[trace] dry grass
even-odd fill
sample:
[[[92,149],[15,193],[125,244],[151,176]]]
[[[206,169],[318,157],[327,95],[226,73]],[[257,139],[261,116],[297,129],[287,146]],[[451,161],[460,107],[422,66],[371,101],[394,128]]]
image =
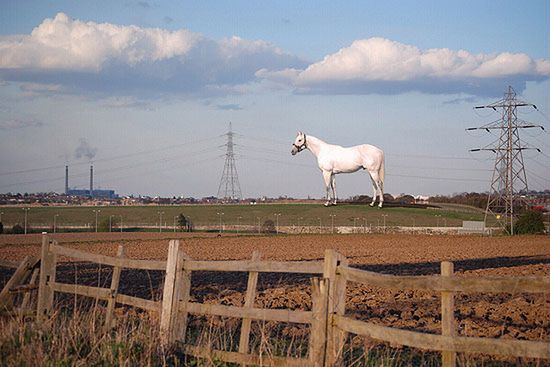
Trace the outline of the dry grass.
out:
[[[159,320],[144,313],[137,313],[127,310],[118,317],[116,326],[112,330],[104,332],[102,308],[96,305],[90,309],[80,309],[71,313],[58,309],[47,325],[41,327],[34,322],[17,317],[0,319],[0,366],[167,366],[228,367],[237,365],[224,362],[212,356],[199,359],[185,355],[176,347],[165,349],[159,344]],[[441,362],[439,353],[422,351],[414,349],[381,345],[374,346],[364,338],[350,335],[345,345],[338,366],[371,367],[439,366]],[[307,358],[309,334],[309,328],[290,324],[257,322],[253,323],[250,346],[252,353],[261,355],[264,361],[269,361],[272,356]],[[187,339],[188,343],[218,350],[238,351],[240,324],[236,319],[213,317],[198,317],[193,321]],[[481,367],[504,366],[546,366],[545,361],[531,361],[520,359],[506,361],[470,355],[458,355],[459,366]]]
[[[118,319],[117,325],[112,331],[104,332],[102,315],[94,310],[88,312],[80,310],[70,314],[59,309],[53,316],[48,325],[41,327],[34,322],[17,318],[0,319],[0,366],[144,366],[170,366],[185,365],[173,351],[163,349],[158,342],[159,338],[159,330],[157,321],[143,314],[127,313]]]

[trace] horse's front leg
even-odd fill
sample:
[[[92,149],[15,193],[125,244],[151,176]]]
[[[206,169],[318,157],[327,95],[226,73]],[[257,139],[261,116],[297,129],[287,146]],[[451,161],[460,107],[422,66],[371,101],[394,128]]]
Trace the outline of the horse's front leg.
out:
[[[335,178],[335,174],[332,174],[331,179],[331,185],[333,197],[333,205],[337,205],[337,198],[336,189]]]
[[[323,178],[325,183],[326,193],[326,201],[324,205],[324,206],[328,206],[330,205],[330,201],[329,197],[330,193],[331,181],[332,173],[328,171],[323,171]]]

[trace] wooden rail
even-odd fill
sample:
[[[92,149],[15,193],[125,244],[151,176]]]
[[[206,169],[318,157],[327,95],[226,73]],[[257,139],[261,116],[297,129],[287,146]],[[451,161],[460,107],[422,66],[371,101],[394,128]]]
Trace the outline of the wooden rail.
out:
[[[377,287],[397,289],[410,289],[432,291],[436,291],[494,293],[533,293],[550,292],[550,277],[546,276],[504,277],[499,276],[471,277],[453,277],[429,276],[398,276],[381,274],[349,267],[342,266],[337,269],[338,273],[343,275],[348,281],[360,283],[366,283]]]
[[[550,343],[539,341],[528,341],[456,336],[456,330],[454,316],[454,292],[503,293],[550,293],[550,277],[544,276],[516,277],[454,277],[452,263],[444,262],[441,265],[441,276],[397,276],[380,274],[349,267],[345,264],[341,264],[336,267],[335,273],[341,275],[346,281],[339,287],[345,290],[347,282],[365,283],[377,287],[399,289],[409,289],[441,292],[442,335],[436,335],[387,327],[345,317],[342,312],[331,315],[333,329],[373,338],[379,340],[401,345],[442,352],[442,365],[446,367],[456,365],[456,352],[479,353],[493,355],[550,359]],[[335,361],[338,356],[338,349],[333,348],[327,351]],[[326,256],[334,257],[339,255],[334,252]]]
[[[500,339],[473,337],[442,336],[442,335],[424,333],[387,327],[342,316],[335,316],[334,320],[337,327],[347,332],[370,337],[374,339],[385,341],[391,343],[429,350],[461,352],[508,356],[538,358],[550,358],[549,342]]]
[[[239,352],[230,352],[184,344],[184,348],[187,353],[198,357],[219,358],[225,361],[245,365],[284,366],[311,366],[322,367],[324,363],[324,348],[325,338],[310,336],[310,350],[317,351],[309,355],[308,359],[273,356],[262,356],[249,354],[250,324],[251,320],[257,320],[309,324],[313,330],[326,330],[326,312],[319,314],[319,305],[326,305],[328,287],[318,279],[313,281],[314,290],[312,296],[316,312],[284,309],[266,309],[253,307],[257,284],[258,274],[262,272],[274,272],[316,274],[322,274],[324,262],[291,262],[261,261],[259,253],[253,253],[251,261],[195,261],[185,255],[179,245],[179,241],[171,241],[169,246],[167,268],[162,304],[161,327],[161,335],[164,343],[169,344],[178,341],[185,344],[185,327],[189,314],[238,318],[242,319],[239,347]],[[190,302],[190,275],[192,271],[249,272],[249,278],[243,307]]]
[[[166,270],[166,261],[152,260],[141,260],[118,257],[114,257],[98,254],[94,254],[70,248],[60,246],[54,241],[50,246],[50,252],[57,255],[60,255],[76,259],[95,263],[103,265],[109,265],[114,267],[138,269],[143,270],[159,270],[163,271]]]
[[[153,312],[160,312],[161,302],[131,296],[118,293],[120,274],[123,268],[131,268],[145,270],[165,270],[167,261],[153,261],[130,259],[124,257],[124,249],[120,245],[118,249],[117,257],[113,257],[90,253],[60,246],[54,241],[50,241],[47,235],[43,235],[42,246],[42,255],[37,306],[37,322],[45,322],[49,317],[52,310],[54,293],[56,292],[79,295],[107,301],[106,316],[104,328],[108,329],[113,326],[114,318],[114,308],[117,303],[131,306]],[[105,288],[75,284],[68,284],[56,282],[55,277],[57,256],[63,256],[84,261],[113,266],[113,274],[110,288]]]
[[[550,359],[550,342],[511,340],[457,336],[454,315],[454,296],[455,292],[512,293],[550,293],[550,277],[455,277],[452,263],[442,262],[440,276],[398,276],[379,274],[350,267],[344,256],[332,250],[326,250],[324,261],[311,261],[283,262],[260,260],[260,254],[255,252],[249,261],[199,261],[188,258],[177,240],[170,241],[167,261],[150,261],[125,258],[123,248],[119,247],[117,257],[92,254],[59,246],[44,236],[41,256],[37,317],[40,322],[46,321],[51,312],[54,292],[77,294],[107,301],[106,329],[112,327],[114,304],[120,303],[160,313],[161,341],[166,344],[181,343],[186,353],[201,358],[217,358],[227,362],[245,365],[332,367],[340,361],[347,333],[353,333],[396,344],[442,352],[442,365],[456,366],[456,353],[478,353],[496,355]],[[441,305],[442,333],[438,335],[388,327],[345,317],[346,293],[349,282],[364,283],[383,288],[410,289],[441,292]],[[281,309],[264,309],[253,306],[260,272],[278,272],[323,275],[312,279],[312,311]],[[249,353],[249,343],[252,320],[310,324],[310,338],[307,358],[295,358]],[[191,275],[193,271],[249,272],[248,283],[243,307],[191,302]],[[242,323],[238,353],[185,344],[188,314],[241,318]],[[110,288],[104,288],[55,282],[55,266],[58,255],[114,266]],[[120,271],[124,268],[166,271],[162,301],[147,300],[118,293]],[[19,268],[28,268],[37,262],[27,259]],[[39,277],[35,270],[33,278]]]
[[[211,271],[244,272],[266,272],[289,273],[318,274],[323,274],[323,262],[303,261],[282,262],[272,261],[245,260],[235,261],[206,261],[186,260],[184,266],[187,271]]]

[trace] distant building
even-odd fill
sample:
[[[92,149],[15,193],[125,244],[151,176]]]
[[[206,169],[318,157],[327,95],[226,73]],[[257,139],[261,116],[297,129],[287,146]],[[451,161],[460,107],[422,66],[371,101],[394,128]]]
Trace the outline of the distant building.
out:
[[[92,195],[90,195],[90,190],[84,189],[68,189],[66,195],[71,196],[90,197],[97,198],[114,199],[118,198],[118,195],[116,195],[115,190],[109,190],[95,189],[92,191]]]
[[[114,199],[118,198],[114,190],[110,190],[96,189],[93,188],[93,166],[90,166],[90,189],[69,189],[69,167],[65,165],[65,194],[68,196],[73,196],[86,197],[106,199]]]

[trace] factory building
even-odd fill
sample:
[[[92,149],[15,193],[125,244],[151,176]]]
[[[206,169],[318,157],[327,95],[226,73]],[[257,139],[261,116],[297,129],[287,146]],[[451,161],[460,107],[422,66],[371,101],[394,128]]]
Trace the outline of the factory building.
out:
[[[90,167],[90,184],[89,189],[74,189],[69,188],[69,170],[68,166],[65,166],[65,194],[69,196],[75,196],[95,198],[108,199],[114,199],[119,197],[116,195],[115,190],[105,189],[93,189],[93,164]]]

